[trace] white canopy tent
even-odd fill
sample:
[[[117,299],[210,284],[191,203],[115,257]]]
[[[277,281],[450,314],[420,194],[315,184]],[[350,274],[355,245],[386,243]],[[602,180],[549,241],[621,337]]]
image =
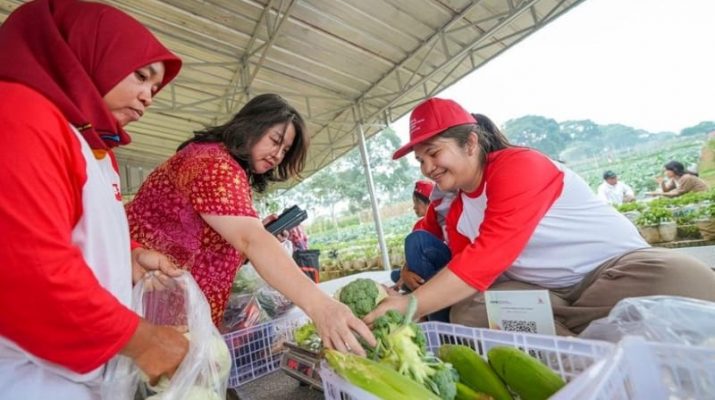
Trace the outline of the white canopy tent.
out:
[[[297,107],[308,121],[311,143],[304,177],[310,176],[356,146],[362,149],[375,220],[385,267],[389,264],[364,145],[366,139],[381,131],[382,127],[404,116],[420,100],[435,95],[584,0],[186,0],[113,0],[107,2],[131,14],[157,34],[164,44],[184,59],[184,66],[178,78],[157,97],[149,113],[139,122],[130,126],[133,143],[117,152],[123,175],[123,192],[131,196],[154,167],[172,155],[180,143],[190,137],[194,130],[226,121],[253,95],[268,92],[281,94]],[[0,22],[24,1],[0,0]],[[277,186],[285,190],[298,182],[292,181]]]

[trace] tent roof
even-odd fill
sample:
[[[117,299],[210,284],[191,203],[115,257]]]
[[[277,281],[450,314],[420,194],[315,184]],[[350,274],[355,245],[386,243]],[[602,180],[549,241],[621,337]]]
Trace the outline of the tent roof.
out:
[[[178,78],[159,94],[149,112],[141,121],[130,126],[133,143],[117,152],[125,177],[125,192],[135,191],[144,174],[174,153],[178,144],[189,137],[194,130],[226,121],[253,95],[273,91],[288,99],[306,118],[312,139],[304,176],[310,176],[357,145],[360,121],[368,138],[380,131],[381,127],[402,117],[420,100],[436,94],[584,0],[275,0],[113,0],[108,2],[131,14],[157,34],[165,45],[182,57],[185,66]],[[0,22],[23,1],[0,0]]]

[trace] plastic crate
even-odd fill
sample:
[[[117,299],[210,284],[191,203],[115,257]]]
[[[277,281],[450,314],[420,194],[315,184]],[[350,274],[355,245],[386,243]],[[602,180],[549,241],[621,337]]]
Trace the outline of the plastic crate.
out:
[[[228,384],[228,388],[234,388],[270,373],[278,369],[281,357],[284,350],[283,345],[284,341],[293,341],[293,330],[307,321],[307,316],[300,314],[281,318],[249,328],[227,333],[223,337],[229,347],[232,363]]]
[[[614,354],[602,363],[599,367],[594,369],[594,376],[589,385],[584,388],[577,398],[591,400],[645,399],[649,400],[702,399],[715,399],[715,348],[648,342],[639,337],[626,337],[619,344]]]
[[[608,358],[615,351],[615,346],[606,342],[561,337],[490,330],[436,322],[429,322],[420,324],[427,337],[428,350],[435,351],[443,344],[459,344],[471,347],[479,354],[486,358],[486,353],[494,346],[510,346],[519,348],[542,361],[569,382],[553,399],[575,399],[572,393],[580,393],[582,388],[587,386],[590,381],[580,376],[591,367]],[[376,397],[349,383],[333,372],[324,361],[321,373],[325,398],[331,400],[358,400],[376,399]]]

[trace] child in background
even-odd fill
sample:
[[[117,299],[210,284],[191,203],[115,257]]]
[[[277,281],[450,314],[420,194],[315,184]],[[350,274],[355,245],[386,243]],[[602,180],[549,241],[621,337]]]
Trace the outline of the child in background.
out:
[[[448,210],[450,201],[444,199],[452,200],[442,192],[435,188],[431,181],[420,180],[416,182],[413,197],[414,210],[419,218],[413,227],[413,231],[405,238],[405,254],[406,262],[402,269],[392,271],[391,279],[396,283],[396,288],[405,288],[410,291],[415,290],[439,271],[451,259],[451,253],[444,240],[443,225],[439,222],[440,210]],[[428,316],[429,320],[448,322],[448,309],[436,312]]]

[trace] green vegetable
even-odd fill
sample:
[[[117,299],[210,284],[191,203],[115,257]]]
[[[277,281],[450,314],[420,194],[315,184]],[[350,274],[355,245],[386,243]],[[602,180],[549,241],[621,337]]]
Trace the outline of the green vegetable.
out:
[[[319,351],[322,346],[322,341],[319,335],[313,322],[309,322],[295,329],[294,334],[294,338],[297,345],[306,349],[314,351]]]
[[[462,345],[445,344],[441,346],[438,353],[440,358],[444,361],[452,364],[459,374],[461,383],[466,385],[473,390],[478,392],[482,392],[498,400],[511,400],[512,397],[503,381],[483,358],[476,353],[472,348]]]
[[[424,387],[397,372],[386,365],[356,355],[340,353],[329,348],[326,352],[326,359],[331,367],[342,377],[354,385],[383,399],[406,400],[422,399],[429,400],[439,400],[439,398]]]
[[[339,301],[347,305],[358,318],[362,318],[373,310],[383,300],[387,297],[387,293],[384,287],[380,284],[370,279],[359,278],[353,281],[340,289],[335,295]]]
[[[382,342],[382,338],[386,337],[400,326],[405,325],[409,326],[414,333],[414,337],[412,339],[418,347],[421,353],[426,353],[426,336],[413,320],[407,318],[397,311],[393,310],[389,310],[386,314],[377,318],[373,323],[372,332],[379,344],[374,348],[367,348],[368,356],[373,359],[378,359],[384,357],[384,346],[381,346]]]
[[[458,381],[457,386],[457,391],[456,400],[494,400],[494,398],[486,394],[479,392],[475,391],[466,385]]]
[[[488,351],[489,363],[500,378],[523,400],[544,400],[549,398],[565,385],[564,380],[550,368],[534,358],[516,348],[504,346],[497,346]]]
[[[373,332],[378,344],[374,349],[368,349],[368,353],[372,358],[390,366],[398,372],[425,386],[442,399],[453,400],[456,395],[456,388],[457,374],[450,364],[443,362],[426,351],[426,339],[420,327],[412,321],[416,308],[416,300],[411,296],[407,312],[404,316],[395,311],[389,312],[377,319],[373,325]]]

